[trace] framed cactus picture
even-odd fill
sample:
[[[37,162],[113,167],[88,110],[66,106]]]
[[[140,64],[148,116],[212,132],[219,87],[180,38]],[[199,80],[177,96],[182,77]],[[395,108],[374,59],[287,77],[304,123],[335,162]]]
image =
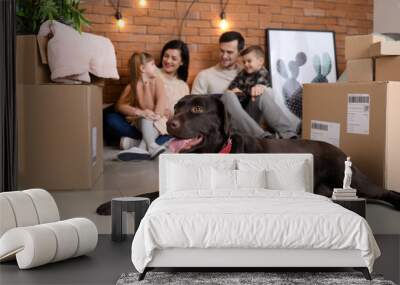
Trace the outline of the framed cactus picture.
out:
[[[292,122],[296,127],[300,126],[302,115],[302,97],[303,83],[318,82],[336,82],[337,78],[337,69],[335,45],[335,33],[331,31],[297,30],[281,29],[266,29],[266,56],[271,77],[271,82],[276,102],[285,112]]]

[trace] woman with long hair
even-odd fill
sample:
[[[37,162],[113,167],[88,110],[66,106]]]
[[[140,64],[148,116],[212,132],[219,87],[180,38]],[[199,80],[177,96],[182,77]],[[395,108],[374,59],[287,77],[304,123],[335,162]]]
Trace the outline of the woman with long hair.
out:
[[[133,78],[138,77],[133,75],[133,71],[131,70],[131,81],[125,88],[117,102],[117,103],[105,109],[104,114],[104,134],[106,144],[113,144],[118,142],[122,150],[130,150],[133,154],[138,150],[131,148],[137,146],[142,138],[142,134],[133,123],[138,118],[151,118],[154,112],[146,108],[139,108],[136,96],[131,97],[128,95],[132,94],[132,88],[135,84]],[[188,75],[189,61],[190,63],[189,50],[186,44],[180,40],[173,40],[166,43],[161,52],[159,69],[156,77],[160,78],[164,84],[166,105],[166,110],[164,114],[164,120],[169,118],[173,113],[173,108],[177,101],[184,96],[189,94],[189,88],[186,82]],[[170,139],[168,136],[159,136],[156,140],[157,144],[161,145]],[[161,129],[164,124],[157,124]],[[126,98],[132,98],[127,101]],[[138,157],[134,155],[130,157]]]

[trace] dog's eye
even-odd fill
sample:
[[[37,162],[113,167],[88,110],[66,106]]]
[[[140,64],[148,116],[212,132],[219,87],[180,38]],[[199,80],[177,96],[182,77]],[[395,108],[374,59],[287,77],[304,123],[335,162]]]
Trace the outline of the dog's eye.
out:
[[[200,106],[194,106],[194,108],[193,106],[191,110],[192,112],[193,113],[202,113],[204,111],[202,107]]]

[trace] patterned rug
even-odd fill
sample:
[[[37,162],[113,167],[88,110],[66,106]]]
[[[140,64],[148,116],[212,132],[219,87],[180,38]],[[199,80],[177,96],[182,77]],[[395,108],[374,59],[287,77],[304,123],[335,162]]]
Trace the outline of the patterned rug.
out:
[[[122,274],[115,285],[137,285],[156,284],[161,285],[165,284],[176,285],[197,284],[230,285],[264,284],[269,285],[296,285],[300,284],[337,285],[356,285],[360,284],[377,285],[396,285],[392,281],[384,280],[381,275],[372,275],[373,281],[366,280],[361,272],[148,272],[144,280],[138,281],[139,273],[134,273]]]

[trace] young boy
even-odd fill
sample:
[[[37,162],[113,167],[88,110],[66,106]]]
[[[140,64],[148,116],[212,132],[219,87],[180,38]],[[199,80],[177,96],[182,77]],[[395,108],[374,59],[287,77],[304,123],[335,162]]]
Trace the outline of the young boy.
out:
[[[250,100],[255,100],[255,97],[263,93],[266,88],[270,86],[270,81],[269,74],[267,70],[264,66],[264,62],[265,58],[263,49],[261,47],[253,45],[243,50],[240,54],[243,60],[244,69],[238,73],[238,74],[230,84],[228,88],[228,91],[234,92],[237,96],[243,108],[246,108]]]

